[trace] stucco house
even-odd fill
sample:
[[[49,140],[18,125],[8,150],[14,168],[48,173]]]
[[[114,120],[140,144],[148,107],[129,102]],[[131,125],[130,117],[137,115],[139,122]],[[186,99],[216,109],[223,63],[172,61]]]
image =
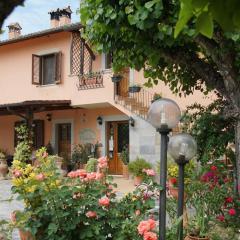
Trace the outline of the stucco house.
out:
[[[155,93],[161,93],[163,97],[174,99],[183,111],[187,105],[196,102],[208,102],[212,99],[206,99],[199,91],[187,98],[179,98],[173,95],[167,86],[160,84],[152,89],[141,88],[139,92],[129,93],[129,85],[133,83],[143,84],[145,80],[142,71],[138,72],[132,69],[126,69],[123,73],[123,79],[118,83],[112,83],[111,57],[104,54],[96,54],[82,37],[80,32],[83,27],[80,23],[71,23],[71,11],[69,7],[50,12],[50,28],[43,31],[36,32],[26,35],[21,35],[21,27],[19,23],[9,24],[9,38],[0,42],[0,149],[6,149],[9,154],[13,154],[16,141],[15,127],[20,121],[25,121],[32,126],[35,134],[34,144],[36,148],[51,143],[56,154],[69,156],[74,145],[78,143],[101,143],[101,154],[110,157],[110,172],[114,174],[122,174],[122,164],[119,155],[125,145],[129,145],[130,160],[134,160],[137,156],[141,156],[150,162],[154,162],[159,159],[159,150],[160,138],[157,132],[147,121],[147,112]]]

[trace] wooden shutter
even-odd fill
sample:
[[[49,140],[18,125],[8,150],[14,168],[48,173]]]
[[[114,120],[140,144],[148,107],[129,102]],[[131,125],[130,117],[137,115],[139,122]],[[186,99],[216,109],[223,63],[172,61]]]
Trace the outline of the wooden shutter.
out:
[[[61,82],[61,78],[62,78],[61,74],[62,70],[62,53],[60,52],[56,53],[55,54],[55,65],[56,63],[55,68],[55,82],[56,84],[60,84]]]
[[[40,85],[42,81],[42,74],[41,67],[42,69],[41,64],[42,66],[41,61],[41,56],[35,55],[33,53],[32,58],[32,84],[36,85]]]
[[[44,146],[44,120],[34,120],[33,137],[33,145],[35,149],[38,149]]]

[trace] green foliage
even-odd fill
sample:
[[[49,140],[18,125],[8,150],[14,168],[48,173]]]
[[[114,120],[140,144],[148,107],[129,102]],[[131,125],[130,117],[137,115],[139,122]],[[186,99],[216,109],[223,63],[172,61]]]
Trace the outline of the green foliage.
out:
[[[91,240],[96,238],[100,240],[115,239],[132,239],[141,240],[142,238],[137,231],[137,227],[140,221],[146,218],[148,211],[154,207],[155,203],[154,196],[146,196],[145,192],[137,189],[132,193],[130,193],[119,199],[116,195],[113,188],[116,186],[110,182],[108,178],[92,178],[96,173],[88,173],[83,170],[79,170],[69,173],[69,177],[65,178],[60,177],[55,166],[53,158],[47,156],[42,148],[36,155],[40,164],[36,167],[30,167],[14,160],[14,168],[22,173],[13,179],[13,193],[18,194],[18,198],[24,201],[25,205],[24,211],[16,214],[17,219],[16,224],[17,227],[31,232],[37,239],[48,240],[69,240],[80,239]],[[110,201],[103,207],[98,201],[104,197]],[[152,192],[159,187],[155,184],[149,187],[149,192]],[[89,212],[96,214],[93,216],[88,216]]]
[[[129,150],[127,146],[124,146],[122,151],[120,155],[120,157],[122,161],[125,165],[128,165],[129,163]]]
[[[90,158],[87,163],[85,168],[87,172],[95,172],[97,170],[97,166],[98,162],[97,159],[93,158]]]
[[[12,240],[12,233],[13,229],[11,225],[8,221],[4,220],[0,220],[0,239],[5,240]]]
[[[17,146],[15,150],[14,156],[14,160],[18,160],[23,162],[27,162],[30,161],[32,152],[32,143],[33,143],[31,138],[32,134],[30,133],[28,128],[26,124],[23,124],[18,127],[16,127],[17,136],[18,142]]]
[[[79,164],[85,164],[87,163],[89,158],[91,155],[92,145],[90,144],[75,144],[72,153],[72,162],[76,168]]]
[[[231,159],[234,164],[235,158],[231,148],[229,148],[229,144],[234,142],[234,122],[232,118],[225,118],[223,112],[227,105],[225,101],[221,99],[217,99],[217,100],[205,107],[199,104],[194,104],[188,107],[184,117],[182,118],[183,124],[183,130],[188,132],[196,139],[198,148],[197,155],[197,159],[203,164],[212,161],[221,157],[225,154]]]
[[[140,158],[138,157],[137,159],[129,163],[128,167],[129,171],[130,172],[135,176],[139,176],[143,177],[145,176],[145,172],[144,174],[143,169],[151,169],[152,167],[152,165],[142,158]]]
[[[176,25],[174,36],[177,37],[182,30],[184,29],[191,19],[194,19],[196,26],[197,33],[200,33],[212,39],[214,27],[214,22],[220,25],[223,30],[228,32],[229,31],[240,30],[240,19],[239,15],[240,11],[240,4],[238,0],[231,0],[227,1],[223,0],[180,0],[181,3],[181,7],[179,15],[179,19]]]

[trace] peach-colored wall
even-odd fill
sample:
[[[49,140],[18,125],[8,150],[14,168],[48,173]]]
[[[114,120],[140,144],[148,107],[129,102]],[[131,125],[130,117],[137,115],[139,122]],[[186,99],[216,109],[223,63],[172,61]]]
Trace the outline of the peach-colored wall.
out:
[[[95,89],[79,91],[76,86],[78,79],[76,76],[70,76],[70,57],[71,37],[71,33],[67,32],[62,32],[20,42],[8,45],[0,46],[0,87],[1,91],[0,100],[0,104],[20,102],[27,100],[72,100],[72,105],[76,106],[86,104],[91,104],[113,102],[113,84],[111,81],[110,74],[104,74],[104,87]],[[47,86],[38,86],[32,85],[32,54],[44,54],[53,52],[60,51],[63,53],[62,70],[62,84]],[[93,64],[93,71],[99,71],[101,67],[101,56],[97,56]]]
[[[115,108],[111,107],[104,107],[106,108],[88,109],[76,109],[70,110],[52,111],[40,113],[35,115],[35,119],[45,120],[44,123],[45,132],[44,133],[44,137],[45,146],[48,142],[52,142],[54,123],[63,120],[70,120],[73,124],[74,130],[73,128],[74,135],[73,144],[79,143],[80,139],[79,135],[81,130],[86,129],[91,129],[95,132],[96,136],[96,140],[101,141],[101,131],[97,123],[97,117],[100,116],[120,115],[124,114]],[[11,155],[14,151],[14,123],[17,121],[22,120],[18,117],[14,116],[0,116],[0,149],[4,149],[8,151]],[[46,116],[47,112],[52,114],[52,120],[47,122]]]
[[[194,91],[194,94],[189,95],[185,97],[183,95],[180,99],[180,97],[172,93],[169,87],[170,86],[165,85],[165,83],[161,81],[159,81],[158,85],[151,87],[153,88],[148,88],[144,87],[147,91],[153,94],[156,93],[161,93],[163,98],[168,98],[172,99],[177,102],[181,109],[184,110],[188,106],[195,103],[195,102],[200,104],[207,105],[213,101],[216,97],[214,93],[209,93],[206,97],[201,91],[197,90]],[[134,81],[135,83],[144,84],[147,80],[144,78],[143,71],[134,71]]]

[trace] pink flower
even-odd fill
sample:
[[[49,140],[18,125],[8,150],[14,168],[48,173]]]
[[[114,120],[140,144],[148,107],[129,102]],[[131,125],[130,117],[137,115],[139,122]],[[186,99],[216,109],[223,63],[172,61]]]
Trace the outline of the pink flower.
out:
[[[17,219],[16,218],[16,211],[15,211],[11,213],[10,218],[12,222],[12,223],[16,223]]]
[[[236,210],[232,208],[233,209],[229,209],[228,213],[230,213],[228,214],[232,216],[236,215]]]
[[[96,173],[94,172],[90,173],[87,173],[86,180],[90,180],[89,181],[97,179],[96,178]]]
[[[150,225],[150,229],[153,230],[156,226],[156,221],[152,219],[149,219],[148,222]]]
[[[143,169],[142,171],[145,173],[149,176],[155,176],[155,171],[152,169]]]
[[[18,178],[22,176],[22,172],[18,170],[14,170],[13,173],[14,177]]]
[[[43,181],[45,179],[45,175],[43,173],[39,173],[41,174],[36,175],[36,180],[41,181]]]
[[[96,180],[102,180],[100,179],[104,178],[104,174],[102,173],[97,172],[96,175]]]
[[[136,216],[139,216],[141,214],[140,210],[136,210],[135,213]]]
[[[99,202],[98,200],[100,206],[108,207],[110,203],[110,199],[108,197],[104,197],[100,199],[99,198]]]
[[[138,226],[137,229],[138,229],[138,233],[141,235],[142,235],[147,232],[149,232],[149,231],[154,229],[156,226],[156,222],[152,219],[150,219],[146,221],[141,221]]]
[[[222,223],[225,219],[226,218],[222,215],[218,215],[220,216],[217,216],[217,220],[221,221]]]
[[[153,232],[145,232],[143,236],[144,238],[144,240],[157,240],[157,234]]]
[[[72,172],[69,172],[67,176],[71,178],[76,178],[77,176],[75,171],[70,171]]]
[[[48,157],[48,153],[46,151],[44,152],[43,152],[42,156],[43,158],[47,158]]]
[[[214,164],[213,167],[212,165],[210,169],[213,171],[216,171],[217,169],[217,168]]]
[[[98,167],[99,169],[103,169],[108,168],[108,162],[107,157],[102,157],[98,159]]]
[[[76,170],[76,173],[77,177],[84,178],[87,176],[87,173],[85,169],[80,169]]]
[[[88,211],[86,214],[87,217],[90,218],[96,218],[97,217],[97,213],[94,211]]]

